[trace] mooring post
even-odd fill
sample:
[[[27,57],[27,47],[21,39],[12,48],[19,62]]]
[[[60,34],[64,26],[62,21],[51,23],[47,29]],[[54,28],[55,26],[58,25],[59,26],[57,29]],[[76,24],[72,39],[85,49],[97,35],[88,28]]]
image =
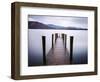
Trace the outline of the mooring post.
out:
[[[46,65],[46,37],[44,36],[42,36],[42,41],[43,53],[43,65]]]
[[[65,49],[66,49],[67,37],[66,33],[65,36]]]
[[[56,32],[55,34],[55,44],[56,42]]]
[[[56,36],[59,34],[55,33],[55,44],[58,37]]]
[[[64,34],[62,34],[63,44],[64,42]]]
[[[64,37],[63,42],[65,46],[65,34],[62,36]]]
[[[70,62],[72,65],[73,57],[73,41],[74,37],[72,36],[70,36]]]
[[[54,46],[54,35],[52,33],[52,49]]]

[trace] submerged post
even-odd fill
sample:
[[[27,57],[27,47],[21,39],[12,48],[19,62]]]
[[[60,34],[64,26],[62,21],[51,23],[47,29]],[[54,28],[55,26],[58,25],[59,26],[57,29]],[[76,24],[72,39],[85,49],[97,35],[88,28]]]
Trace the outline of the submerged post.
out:
[[[43,54],[43,65],[46,65],[46,37],[44,36],[42,36],[42,42]]]
[[[73,41],[74,37],[72,36],[70,36],[70,63],[72,63],[73,59]]]
[[[54,46],[54,35],[52,33],[52,49]]]

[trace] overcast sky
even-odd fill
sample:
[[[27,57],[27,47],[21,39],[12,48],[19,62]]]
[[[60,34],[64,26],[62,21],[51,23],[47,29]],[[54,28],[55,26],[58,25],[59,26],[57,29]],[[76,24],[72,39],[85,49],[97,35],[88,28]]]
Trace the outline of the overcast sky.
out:
[[[46,24],[52,24],[66,27],[70,27],[68,26],[73,27],[86,28],[88,28],[88,18],[86,17],[76,17],[62,16],[49,16],[35,15],[29,15],[28,17],[28,21],[36,21]]]

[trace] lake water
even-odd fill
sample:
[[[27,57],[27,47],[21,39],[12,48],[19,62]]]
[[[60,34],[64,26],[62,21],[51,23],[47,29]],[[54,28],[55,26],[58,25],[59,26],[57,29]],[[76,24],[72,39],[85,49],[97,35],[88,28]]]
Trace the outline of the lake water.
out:
[[[43,56],[42,52],[43,54],[42,49],[42,36],[46,36],[46,53],[47,55],[52,46],[52,34],[58,33],[63,34],[61,33],[67,34],[67,43],[66,45],[69,52],[70,46],[70,36],[74,36],[73,49],[73,64],[87,64],[88,62],[88,30],[46,30],[42,29],[44,30],[36,29],[28,29],[28,65],[31,66],[39,66],[43,65]]]

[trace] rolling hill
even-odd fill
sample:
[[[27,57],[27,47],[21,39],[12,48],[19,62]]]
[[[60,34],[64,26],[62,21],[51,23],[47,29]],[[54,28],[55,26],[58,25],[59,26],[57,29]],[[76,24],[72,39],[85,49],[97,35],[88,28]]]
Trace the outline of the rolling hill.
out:
[[[74,27],[71,26],[67,27],[60,26],[52,24],[45,24],[35,21],[28,21],[28,28],[31,29],[51,29],[64,30],[89,30],[86,28]]]

